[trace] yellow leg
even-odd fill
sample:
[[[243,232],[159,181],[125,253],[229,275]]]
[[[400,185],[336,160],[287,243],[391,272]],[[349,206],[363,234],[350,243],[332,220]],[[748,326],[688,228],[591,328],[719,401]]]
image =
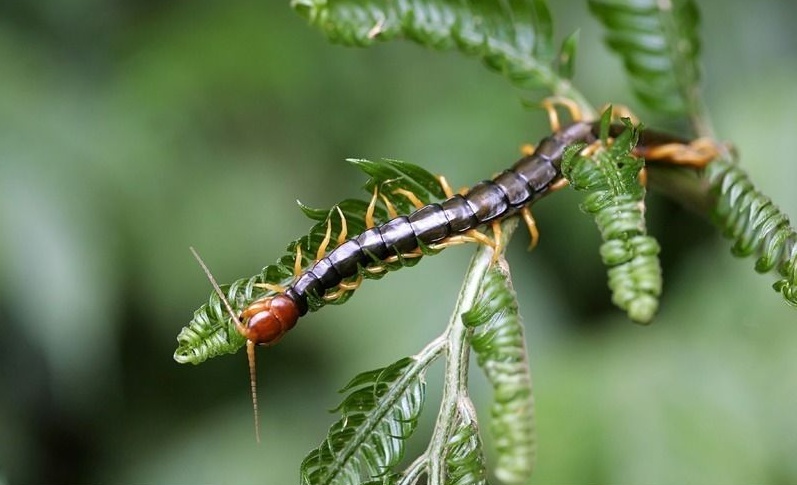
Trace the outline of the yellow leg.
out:
[[[687,144],[671,143],[658,146],[647,149],[640,150],[640,155],[647,160],[690,166],[697,168],[703,168],[720,155],[721,151],[716,142],[707,138],[699,138]]]
[[[366,271],[371,274],[378,274],[383,272],[387,269],[382,265],[377,265],[373,266],[369,266],[363,269]]]
[[[456,236],[452,236],[445,239],[441,242],[429,245],[429,248],[433,250],[439,250],[463,244],[472,243],[480,243],[481,241],[475,238],[469,236],[463,235],[458,235]]]
[[[296,248],[296,256],[294,266],[294,276],[299,277],[302,273],[302,254],[301,245],[297,243]]]
[[[585,147],[581,150],[580,155],[584,157],[590,157],[594,155],[602,146],[602,142],[600,140],[596,140],[596,141],[589,145]]]
[[[298,243],[295,248],[296,250],[296,254],[293,271],[294,273],[294,277],[297,278],[302,275],[302,252],[301,247]],[[287,288],[281,285],[270,283],[258,283],[253,286],[277,293],[284,293]]]
[[[417,210],[426,205],[417,197],[415,193],[405,189],[397,189],[393,191],[393,194],[398,194],[402,195],[408,199],[412,203]]]
[[[533,216],[529,207],[524,207],[520,212],[523,219],[529,231],[530,237],[531,239],[528,248],[529,251],[533,250],[537,245],[539,240],[539,231],[535,220]]]
[[[324,301],[333,301],[343,296],[346,292],[356,290],[361,285],[362,281],[362,277],[358,276],[354,281],[342,281],[338,286],[337,290],[324,296]]]
[[[440,242],[429,245],[429,248],[433,250],[439,250],[463,244],[474,243],[487,245],[494,248],[497,246],[495,241],[484,234],[475,230],[471,230],[463,234],[448,237]]]
[[[503,252],[505,248],[501,242],[502,232],[500,221],[492,221],[491,226],[493,233],[493,255],[492,259],[493,263],[497,261],[499,257]]]
[[[638,175],[638,180],[641,186],[643,187],[647,187],[648,177],[648,173],[646,168],[644,167],[643,166]]]
[[[383,195],[379,194],[382,199],[386,207],[388,214],[389,218],[392,219],[396,218],[398,216],[397,212],[394,207],[390,202],[388,198]]]
[[[327,226],[325,236],[318,248],[316,254],[315,260],[318,261],[322,259],[326,253],[326,249],[328,245],[331,240],[331,218],[327,218]]]
[[[446,198],[450,198],[454,196],[454,192],[444,176],[437,176],[438,180],[444,192]],[[469,192],[467,187],[462,187],[456,192],[460,195],[465,195]]]
[[[258,283],[253,286],[277,293],[284,293],[286,289],[285,287],[280,285],[269,283]]]
[[[548,187],[548,191],[550,192],[554,192],[562,189],[568,186],[569,186],[569,182],[566,178],[562,178],[554,182]]]
[[[339,206],[335,206],[339,215],[341,222],[341,230],[337,239],[337,244],[338,246],[342,244],[346,241],[348,229],[347,228],[347,222],[345,217],[342,211]]]
[[[383,264],[377,265],[367,266],[364,270],[371,274],[378,274],[384,272],[387,268],[383,265],[386,264],[396,263],[400,259],[410,259],[419,258],[424,256],[423,252],[419,248],[414,251],[409,253],[404,253],[400,255],[393,255],[388,257],[383,260]]]
[[[569,112],[572,120],[576,122],[580,121],[584,118],[582,112],[578,104],[571,99],[559,96],[553,96],[544,99],[541,104],[543,109],[545,109],[548,115],[551,128],[553,132],[557,132],[561,129],[561,125],[556,107],[559,106],[564,106]]]
[[[374,187],[373,195],[370,201],[364,218],[366,227],[368,229],[375,227],[375,224],[373,216],[375,209],[377,199],[378,195],[378,188]]]
[[[451,187],[444,176],[441,175],[437,177],[446,197],[446,198],[450,198],[453,197],[454,193]]]
[[[525,156],[530,156],[534,154],[535,150],[535,146],[527,143],[522,145],[520,150],[522,155]]]
[[[383,260],[383,262],[388,264],[397,262],[401,259],[410,259],[419,258],[424,255],[419,251],[416,252],[404,253],[400,255],[393,255],[388,257]]]

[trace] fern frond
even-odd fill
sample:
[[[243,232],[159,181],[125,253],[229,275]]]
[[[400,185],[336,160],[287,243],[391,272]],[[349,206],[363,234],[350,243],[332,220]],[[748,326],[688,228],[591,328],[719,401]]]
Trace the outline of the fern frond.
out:
[[[360,374],[340,391],[349,393],[335,410],[342,414],[342,418],[330,428],[327,437],[318,448],[310,452],[301,463],[301,482],[306,485],[362,483],[360,482],[387,477],[403,455],[405,442],[415,429],[424,402],[425,392],[424,374],[428,363],[411,358],[404,358],[387,367]]]
[[[698,60],[701,45],[698,35],[700,19],[698,10],[693,0],[669,0],[665,2],[657,0],[589,0],[590,9],[603,24],[607,31],[606,44],[622,58],[636,96],[649,108],[667,113],[694,116],[702,110],[699,98],[700,67]]]
[[[519,313],[516,297],[507,268],[495,264],[485,276],[482,285],[482,293],[475,307],[461,317],[467,326],[479,327],[471,337],[471,345],[477,356],[478,364],[484,371],[493,388],[493,399],[490,428],[493,438],[496,442],[497,462],[494,473],[502,482],[510,484],[522,484],[529,480],[534,470],[537,449],[532,381],[529,367],[523,327]]]
[[[335,248],[342,226],[338,210],[345,216],[349,236],[361,233],[366,229],[364,219],[369,200],[347,199],[329,209],[314,209],[299,203],[301,210],[311,219],[317,221],[308,234],[290,243],[285,254],[275,264],[267,266],[258,274],[221,287],[236,314],[256,300],[274,293],[263,289],[262,284],[288,286],[293,280],[297,245],[301,248],[302,258],[301,267],[305,268],[314,262],[315,255],[326,235],[328,222],[331,226],[331,237],[328,250]],[[189,323],[178,335],[178,347],[173,357],[177,362],[198,364],[210,358],[238,351],[245,343],[245,339],[240,335],[217,295],[212,292],[209,301],[198,309]],[[415,208],[406,196],[396,193],[397,189],[409,190],[424,203],[444,198],[444,193],[436,177],[418,166],[395,160],[370,161],[366,160],[349,160],[371,177],[364,187],[371,196],[375,187],[401,213],[409,213]],[[403,259],[387,264],[381,264],[387,271],[380,273],[361,271],[363,278],[381,278],[388,272],[415,265],[421,258]],[[353,294],[353,290],[345,292],[340,298],[330,302],[314,297],[308,298],[309,311],[316,311],[327,303],[342,304]],[[377,205],[374,214],[375,223],[380,224],[389,220],[389,214],[383,206]]]
[[[609,267],[609,286],[612,291],[612,302],[628,313],[629,318],[638,323],[649,323],[658,309],[658,300],[662,287],[661,269],[658,257],[660,249],[656,240],[647,234],[644,216],[644,202],[645,190],[638,181],[639,172],[645,161],[635,157],[630,153],[637,143],[639,132],[626,121],[626,130],[608,146],[605,138],[594,153],[585,156],[578,153],[582,147],[573,147],[567,150],[562,163],[562,170],[574,189],[587,193],[581,205],[582,210],[594,216],[603,240],[600,251],[604,264]],[[610,108],[604,115],[601,123],[608,128]]]
[[[775,269],[783,277],[772,286],[776,291],[780,292],[789,304],[797,307],[797,234],[791,225],[788,217],[780,211],[769,198],[756,189],[745,172],[733,163],[725,160],[718,160],[709,165],[705,174],[717,199],[713,217],[719,226],[723,228],[725,236],[736,241],[731,251],[735,256],[744,257],[755,254],[759,256],[755,264],[755,270],[760,273],[765,273]]]
[[[457,420],[444,450],[446,470],[445,475],[445,485],[487,485],[487,473],[482,452],[483,447],[481,441],[474,411],[469,400],[461,398],[458,404],[458,411]]]
[[[543,0],[511,0],[501,1],[477,0],[292,0],[292,6],[313,25],[321,29],[332,42],[357,46],[369,46],[376,42],[404,38],[426,47],[438,49],[456,49],[467,55],[479,57],[488,67],[501,73],[522,88],[554,87],[560,80],[553,67],[554,56],[552,22],[547,3]]]

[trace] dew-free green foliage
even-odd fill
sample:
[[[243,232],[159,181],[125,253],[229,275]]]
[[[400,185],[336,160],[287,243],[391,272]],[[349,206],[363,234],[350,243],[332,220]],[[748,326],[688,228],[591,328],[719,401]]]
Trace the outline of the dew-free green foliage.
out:
[[[453,315],[442,333],[413,357],[401,358],[392,365],[356,376],[342,391],[348,394],[336,410],[342,414],[319,446],[308,454],[301,467],[301,483],[433,484],[481,484],[494,475],[501,483],[526,484],[534,468],[537,448],[531,378],[520,315],[503,255],[494,256],[488,247],[480,246],[468,267]],[[554,48],[553,20],[545,0],[395,0],[293,0],[293,7],[332,42],[362,47],[404,38],[429,49],[451,49],[476,58],[521,88],[540,90],[575,103],[588,119],[596,110],[572,83],[579,34],[567,35],[558,53]],[[644,189],[637,178],[645,161],[631,155],[640,130],[629,124],[621,135],[609,140],[607,111],[599,147],[582,154],[583,145],[569,148],[562,163],[564,174],[575,189],[587,192],[581,209],[594,215],[604,241],[599,252],[608,268],[613,301],[635,321],[648,324],[656,312],[662,287],[658,243],[645,233]],[[661,112],[687,116],[695,133],[710,137],[710,124],[700,99],[699,16],[691,0],[587,0],[592,11],[606,28],[609,47],[622,57],[634,91],[645,105]],[[736,255],[762,254],[755,268],[764,272],[776,267],[783,277],[774,287],[794,304],[797,284],[797,254],[794,231],[767,198],[754,189],[740,169],[720,160],[706,170],[705,179],[713,187],[719,223],[736,242]],[[319,210],[300,205],[307,216],[318,222],[307,235],[289,244],[286,256],[254,276],[222,287],[236,312],[267,293],[260,285],[265,282],[286,285],[292,280],[297,246],[302,248],[302,268],[310,265],[330,226],[332,250],[342,229],[338,208],[346,218],[350,237],[362,232],[368,200],[346,200],[329,209]],[[244,343],[215,294],[178,336],[177,362],[199,363],[211,357],[237,351]],[[402,162],[353,160],[356,165],[372,177],[365,187],[370,195],[375,187],[403,214],[414,209],[409,200],[393,192],[399,188],[411,191],[425,203],[444,197],[435,178],[420,168]],[[424,377],[431,362],[445,360],[443,395],[429,445],[404,468],[406,443],[415,429],[424,405]],[[480,426],[469,395],[468,372],[472,351],[494,391],[489,423],[497,457],[495,465],[485,461]],[[511,218],[503,222],[502,244],[509,241],[517,222]],[[419,259],[403,259],[387,265],[388,270],[414,265]],[[386,208],[380,204],[375,215],[378,224],[388,220]],[[311,297],[310,310],[317,310],[327,302]],[[350,293],[332,303],[344,303]]]
[[[446,467],[446,482],[455,485],[463,484],[483,485],[487,484],[487,473],[482,452],[482,445],[479,435],[479,430],[474,419],[475,415],[468,404],[463,403],[458,412],[458,418],[445,449]]]
[[[635,94],[649,108],[672,114],[696,115],[700,109],[699,94],[700,64],[699,13],[694,0],[589,0],[590,9],[606,28],[606,44],[622,58]]]
[[[567,95],[582,101],[580,94],[570,89],[569,79],[572,75],[577,37],[571,37],[558,56],[554,46],[552,18],[546,0],[511,0],[498,2],[489,0],[401,0],[293,0],[292,5],[310,24],[319,28],[332,42],[364,47],[401,37],[431,49],[455,49],[466,55],[478,57],[490,69],[501,73],[517,86],[526,89],[542,89],[548,92]]]
[[[769,198],[757,190],[747,175],[735,164],[722,160],[714,163],[708,167],[707,176],[717,200],[714,216],[718,225],[723,228],[725,236],[736,241],[731,250],[735,256],[744,257],[756,254],[759,256],[755,264],[755,270],[763,274],[774,269],[783,277],[772,286],[789,304],[797,306],[797,235],[789,220]]]
[[[532,475],[536,461],[537,446],[532,385],[525,339],[515,293],[507,269],[500,265],[494,265],[485,277],[484,289],[480,298],[472,310],[463,315],[464,324],[477,328],[471,337],[471,343],[479,364],[493,388],[493,402],[490,412],[490,430],[498,456],[493,473],[503,482],[509,484],[526,483]]]
[[[341,413],[342,418],[331,427],[324,442],[304,459],[301,467],[302,483],[306,485],[341,483],[356,483],[389,473],[402,457],[404,452],[404,442],[412,435],[424,403],[425,393],[424,373],[429,362],[422,362],[409,358],[404,358],[385,368],[362,373],[354,378],[340,391],[347,394],[343,401],[334,411]]]
[[[594,216],[603,240],[600,251],[603,262],[608,268],[609,286],[612,291],[612,301],[619,307],[627,312],[630,319],[638,323],[649,324],[658,309],[658,301],[662,288],[661,269],[658,254],[660,250],[658,242],[647,234],[644,216],[645,210],[644,202],[645,190],[639,181],[639,173],[645,162],[631,153],[637,143],[639,135],[638,129],[626,121],[626,130],[609,144],[606,138],[612,109],[607,109],[602,119],[603,133],[599,147],[592,153],[585,155],[581,153],[582,146],[571,147],[563,158],[562,171],[574,189],[586,193],[580,209]]]

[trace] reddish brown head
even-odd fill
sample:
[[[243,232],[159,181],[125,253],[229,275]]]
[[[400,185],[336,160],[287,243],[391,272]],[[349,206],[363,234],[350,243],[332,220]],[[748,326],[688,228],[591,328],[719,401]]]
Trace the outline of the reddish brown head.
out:
[[[243,336],[255,344],[268,346],[277,343],[287,331],[294,327],[299,317],[298,307],[294,300],[285,295],[275,295],[277,296],[256,301],[243,310],[240,316],[240,320],[243,326],[240,330]]]

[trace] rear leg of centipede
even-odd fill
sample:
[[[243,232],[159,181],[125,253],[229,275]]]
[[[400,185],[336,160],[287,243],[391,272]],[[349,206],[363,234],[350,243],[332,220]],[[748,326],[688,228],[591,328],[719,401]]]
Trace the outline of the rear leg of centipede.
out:
[[[246,344],[250,383],[250,389],[253,408],[256,439],[258,445],[261,441],[260,434],[260,429],[258,405],[256,375],[255,344],[251,339],[247,338]],[[190,246],[190,250],[211,283],[217,295],[223,303],[225,308],[235,325],[237,330],[242,336],[246,337],[246,329],[233,310],[228,300],[224,294],[207,266],[194,248]]]
[[[678,143],[671,143],[655,146],[647,149],[641,150],[639,154],[648,160],[677,165],[682,165],[697,168],[704,168],[712,161],[720,156],[726,149],[713,140],[706,138],[699,138],[686,144]]]

